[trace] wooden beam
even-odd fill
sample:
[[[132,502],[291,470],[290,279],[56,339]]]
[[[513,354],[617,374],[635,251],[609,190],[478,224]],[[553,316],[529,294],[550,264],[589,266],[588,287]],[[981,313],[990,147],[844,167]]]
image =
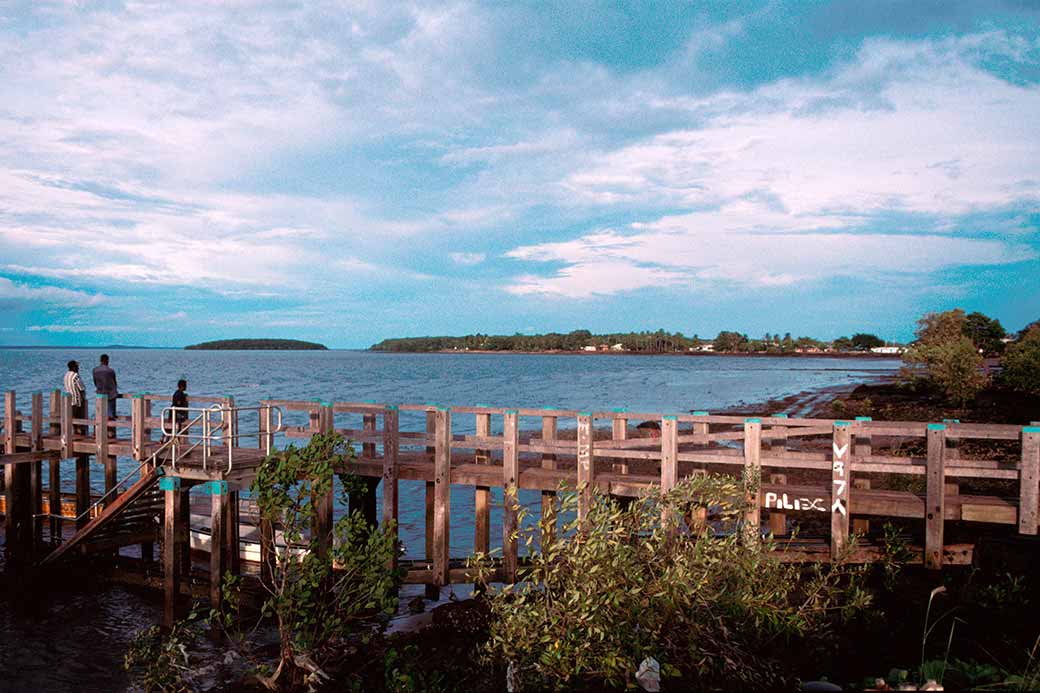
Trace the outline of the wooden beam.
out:
[[[851,427],[848,422],[837,421],[833,423],[832,442],[832,451],[830,507],[831,525],[831,560],[837,560],[844,555],[848,541],[849,531],[849,485],[850,473],[849,466],[852,457],[851,444]]]
[[[32,527],[32,546],[34,550],[42,544],[42,538],[43,520],[37,516],[42,514],[43,503],[42,462],[37,460],[30,465],[30,500],[31,515],[29,521]],[[33,392],[31,403],[31,449],[35,452],[43,451],[43,436],[44,430],[42,392]]]
[[[594,455],[592,429],[592,413],[582,412],[577,415],[577,483],[579,491],[577,517],[580,523],[587,519],[593,499],[593,489],[595,481]]]
[[[666,494],[674,488],[678,481],[678,424],[676,416],[663,416],[661,424],[661,459],[660,482],[662,494]],[[675,530],[677,518],[665,511],[661,519],[665,526],[670,532]]]
[[[927,430],[927,446],[928,456],[926,480],[925,543],[924,561],[927,568],[937,570],[941,568],[944,530],[945,506],[945,480],[946,424],[929,424]]]
[[[117,477],[116,459],[108,455],[108,396],[101,394],[95,397],[95,422],[94,426],[95,442],[97,447],[96,458],[97,462],[104,465],[104,486],[106,494],[116,487]]]
[[[490,510],[491,498],[490,487],[477,485],[474,491],[474,549],[476,553],[488,554],[490,550]],[[477,437],[491,437],[491,415],[487,413],[476,413],[475,418],[475,428]],[[487,449],[476,449],[474,455],[474,463],[480,465],[491,465],[491,451]]]
[[[328,486],[327,490],[313,499],[315,510],[315,518],[312,530],[312,535],[318,554],[326,554],[331,545],[331,535],[334,524],[333,514],[334,510],[334,477],[330,474],[330,478],[325,480]],[[319,408],[316,423],[316,434],[327,434],[333,432],[333,411],[331,403],[322,402]]]
[[[519,561],[518,554],[518,533],[519,490],[518,486],[519,470],[518,446],[519,442],[518,415],[517,410],[507,410],[503,415],[503,563],[506,581],[516,582]]]
[[[1036,535],[1038,531],[1038,515],[1040,515],[1040,490],[1037,485],[1040,481],[1040,426],[1023,427],[1021,447],[1020,491],[1019,510],[1019,532],[1023,534]]]
[[[62,520],[57,516],[61,513],[53,509],[61,508],[61,456],[59,452],[58,458],[50,460],[48,471],[48,491],[49,513],[53,515],[50,520],[50,539],[53,544],[57,544],[62,538]],[[60,440],[62,428],[60,421],[62,406],[61,392],[55,388],[50,394],[48,411],[51,419],[50,430],[50,436],[57,436]],[[60,419],[57,423],[53,420],[56,418]]]
[[[176,620],[177,612],[177,598],[180,590],[181,568],[178,552],[178,545],[180,536],[179,525],[186,520],[181,515],[182,504],[180,497],[183,492],[180,487],[180,479],[176,477],[166,477],[159,482],[164,491],[164,536],[162,558],[164,577],[164,601],[163,622],[166,627],[172,627]]]
[[[744,423],[744,447],[743,486],[748,507],[745,514],[744,527],[744,536],[746,541],[761,541],[761,487],[762,483],[761,468],[761,441],[762,427],[761,420],[757,418],[747,418]]]
[[[551,443],[557,440],[558,434],[558,416],[542,416],[541,436],[544,442]],[[546,490],[541,493],[541,517],[546,518],[555,514],[556,490]],[[543,453],[541,457],[541,469],[555,470],[557,466],[557,456],[553,453]],[[551,540],[555,536],[557,522],[555,521],[551,524],[543,526],[543,534],[541,538],[543,544]]]
[[[435,413],[435,419],[434,492],[433,557],[434,586],[440,588],[448,583],[450,540],[450,508],[451,454],[450,444],[451,432],[451,411],[445,407],[438,407]]]
[[[624,413],[627,409],[621,408],[614,409],[612,420],[612,442],[626,441],[628,437],[628,420]],[[629,470],[628,464],[623,461],[612,464],[613,472],[621,474],[627,474]]]
[[[787,513],[774,511],[769,513],[768,521],[770,533],[774,536],[782,536],[787,534]],[[769,477],[770,484],[786,486],[788,477],[784,474],[771,474]]]
[[[228,543],[228,515],[227,508],[229,497],[227,481],[210,481],[205,484],[205,490],[211,495],[210,584],[210,606],[214,609],[220,609],[222,598],[222,582],[224,575],[228,570],[228,557],[227,553]]]
[[[425,485],[425,537],[425,556],[427,561],[433,561],[434,547],[433,529],[434,521],[435,492],[433,480],[428,480]],[[436,431],[436,414],[435,409],[430,409],[425,413],[426,421],[426,435],[432,439]],[[428,445],[425,449],[432,467],[434,466],[435,446]],[[427,591],[427,597],[437,598],[440,594],[434,595],[432,591]]]
[[[383,488],[383,520],[384,526],[393,526],[395,545],[390,564],[390,568],[396,568],[398,555],[397,546],[399,539],[399,484],[398,459],[399,441],[398,437],[399,419],[399,414],[396,406],[390,405],[385,408],[383,415],[384,419],[383,428],[383,470],[382,474]]]

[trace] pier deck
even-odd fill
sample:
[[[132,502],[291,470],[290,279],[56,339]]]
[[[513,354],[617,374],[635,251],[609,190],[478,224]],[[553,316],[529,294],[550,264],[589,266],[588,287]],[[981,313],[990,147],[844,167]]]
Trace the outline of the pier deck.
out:
[[[426,491],[425,558],[410,565],[409,579],[435,588],[471,578],[448,548],[452,525],[450,485],[469,486],[474,492],[473,547],[486,553],[491,545],[491,488],[503,488],[501,580],[514,581],[522,564],[515,535],[518,511],[514,489],[538,490],[547,504],[559,490],[579,491],[579,514],[590,500],[588,489],[596,488],[616,496],[636,496],[708,470],[741,477],[755,503],[744,520],[779,538],[784,560],[829,560],[844,552],[851,536],[860,536],[854,559],[876,561],[879,549],[870,542],[871,522],[895,519],[916,522],[924,541],[913,549],[928,568],[971,562],[973,544],[944,542],[949,523],[959,529],[1003,526],[1021,535],[1037,535],[1040,464],[1040,426],[790,418],[780,415],[751,418],[696,413],[671,415],[614,410],[584,412],[546,408],[525,409],[278,400],[269,399],[249,408],[236,407],[231,397],[194,397],[190,405],[206,412],[182,430],[178,452],[160,435],[164,419],[152,415],[153,394],[132,397],[130,416],[107,420],[107,403],[100,397],[90,419],[73,419],[68,398],[51,392],[46,414],[41,393],[33,394],[27,414],[20,410],[15,392],[5,395],[3,425],[4,505],[7,549],[49,563],[90,546],[89,524],[119,526],[114,516],[100,523],[97,518],[120,510],[133,520],[158,511],[163,521],[151,537],[128,531],[114,533],[102,547],[140,542],[145,560],[162,532],[164,577],[169,612],[190,552],[190,488],[209,496],[211,575],[240,571],[241,558],[271,551],[276,529],[258,522],[259,551],[243,551],[243,510],[238,494],[250,484],[264,456],[286,442],[336,430],[352,441],[358,455],[345,470],[371,480],[358,504],[371,522],[398,522],[399,482],[424,481]],[[76,461],[75,534],[70,540],[62,530],[68,519],[45,515],[44,507],[69,509],[60,488],[61,464]],[[91,504],[90,457],[104,469],[106,497]],[[142,464],[134,479],[117,480],[115,456],[129,457]],[[140,502],[120,497],[149,473],[155,477]],[[817,539],[788,540],[794,527],[812,527]],[[323,503],[321,525],[332,527],[333,504]],[[219,580],[212,580],[211,599],[220,600]],[[382,494],[382,517],[376,517],[376,493]],[[248,418],[249,432],[239,425]]]

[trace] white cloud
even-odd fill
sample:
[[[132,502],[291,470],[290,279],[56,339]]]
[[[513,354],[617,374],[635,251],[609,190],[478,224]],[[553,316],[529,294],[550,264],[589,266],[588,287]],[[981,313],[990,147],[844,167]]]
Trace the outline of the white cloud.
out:
[[[33,303],[71,307],[93,307],[106,302],[106,297],[99,294],[91,294],[79,291],[50,286],[32,286],[20,283],[16,283],[4,277],[0,277],[0,302],[9,301],[14,301],[31,308]]]
[[[484,262],[487,254],[478,252],[450,252],[449,257],[455,265],[466,266],[472,266],[480,264]]]

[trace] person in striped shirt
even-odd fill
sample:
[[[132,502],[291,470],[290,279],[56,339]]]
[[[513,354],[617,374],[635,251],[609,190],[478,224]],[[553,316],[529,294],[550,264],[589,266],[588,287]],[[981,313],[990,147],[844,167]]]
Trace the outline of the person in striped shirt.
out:
[[[86,418],[85,388],[79,374],[79,365],[77,361],[72,360],[67,363],[68,370],[64,377],[64,392],[70,396],[72,407],[72,418],[77,419],[81,419]],[[75,434],[82,434],[86,433],[86,426],[75,426],[73,429]]]

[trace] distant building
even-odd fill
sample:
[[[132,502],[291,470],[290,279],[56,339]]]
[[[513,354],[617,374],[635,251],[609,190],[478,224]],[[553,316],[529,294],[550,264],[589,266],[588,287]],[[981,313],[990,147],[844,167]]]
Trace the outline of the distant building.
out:
[[[899,346],[886,346],[874,347],[869,350],[873,353],[882,354],[901,354],[905,351],[905,347]]]
[[[622,343],[618,343],[616,344],[615,344],[610,347],[611,351],[625,351],[624,346]]]
[[[714,343],[706,343],[700,345],[696,347],[691,347],[690,351],[709,352],[714,352]]]
[[[589,352],[593,352],[597,351],[597,347],[593,345],[583,346],[582,351]]]

